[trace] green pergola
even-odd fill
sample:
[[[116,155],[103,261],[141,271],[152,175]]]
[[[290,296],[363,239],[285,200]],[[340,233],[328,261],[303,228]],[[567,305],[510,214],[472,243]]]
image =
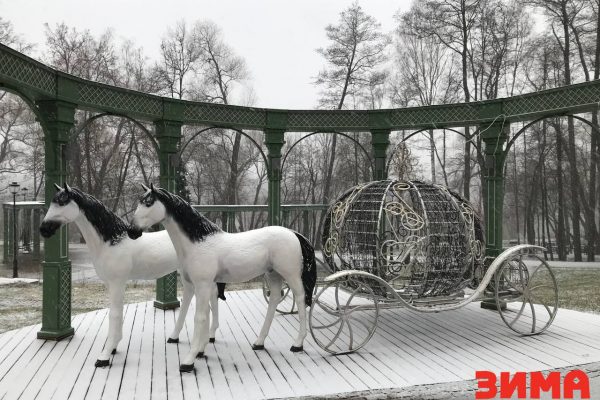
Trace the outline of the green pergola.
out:
[[[383,179],[386,175],[386,156],[391,131],[400,130],[418,130],[478,126],[484,146],[485,175],[484,202],[487,255],[496,256],[502,248],[503,168],[509,144],[505,147],[511,122],[535,121],[550,117],[569,115],[597,110],[600,99],[600,81],[588,82],[507,98],[468,103],[397,109],[367,110],[290,110],[244,107],[179,100],[152,95],[85,80],[53,69],[5,46],[0,44],[0,87],[19,95],[31,107],[44,131],[46,188],[45,197],[47,206],[54,195],[54,183],[61,184],[67,179],[66,146],[74,127],[74,117],[76,109],[86,109],[98,113],[94,118],[111,115],[155,124],[154,135],[148,133],[156,148],[160,162],[160,185],[172,191],[175,185],[175,171],[183,124],[206,127],[199,132],[214,128],[263,131],[267,152],[265,159],[268,170],[268,220],[270,224],[280,224],[280,195],[282,150],[286,132],[321,132],[325,133],[358,132],[371,135],[373,179]],[[43,267],[43,320],[39,338],[60,340],[73,334],[71,323],[71,273],[66,229],[62,228],[58,234],[46,240]],[[176,277],[174,273],[158,280],[156,306],[163,308],[177,307]]]

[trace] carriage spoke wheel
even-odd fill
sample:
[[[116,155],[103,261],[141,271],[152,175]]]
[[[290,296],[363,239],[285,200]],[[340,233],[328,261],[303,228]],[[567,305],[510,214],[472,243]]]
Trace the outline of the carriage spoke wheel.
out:
[[[324,350],[335,355],[350,353],[362,348],[370,339],[376,330],[379,313],[379,305],[372,288],[363,280],[358,280],[351,277],[346,277],[342,279],[327,283],[317,294],[309,311],[309,326],[311,334],[316,343]]]
[[[509,328],[522,335],[535,335],[543,332],[552,324],[558,309],[558,288],[554,274],[545,260],[537,255],[517,254],[504,262],[496,274],[495,289],[496,304],[506,303],[506,308],[499,307],[499,312],[502,319]]]
[[[295,299],[295,297],[286,282],[284,280],[281,292],[281,298],[276,309],[278,313],[285,314],[293,314],[297,313],[297,309]],[[267,279],[263,277],[263,297],[268,304],[270,298],[271,290],[268,283]]]

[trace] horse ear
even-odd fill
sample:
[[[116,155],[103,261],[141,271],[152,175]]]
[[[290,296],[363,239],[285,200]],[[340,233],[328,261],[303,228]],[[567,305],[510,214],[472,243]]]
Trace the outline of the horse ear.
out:
[[[63,190],[62,189],[58,184],[54,183],[54,185],[57,191]]]
[[[156,192],[156,190],[153,184],[154,183],[151,183],[150,188],[150,189],[152,192]]]
[[[141,185],[142,187],[146,192],[152,190],[146,186],[146,185],[142,183]]]
[[[70,192],[71,191],[71,187],[65,182],[64,184],[64,188],[66,192]]]

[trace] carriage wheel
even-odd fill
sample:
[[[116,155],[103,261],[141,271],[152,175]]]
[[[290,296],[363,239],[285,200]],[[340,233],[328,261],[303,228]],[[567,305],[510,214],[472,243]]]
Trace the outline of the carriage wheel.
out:
[[[293,314],[297,313],[297,309],[295,300],[295,296],[294,296],[286,282],[284,280],[281,292],[281,299],[276,309],[278,313],[285,314]],[[267,279],[263,277],[263,295],[266,302],[268,303],[269,301],[271,290],[268,283]]]
[[[364,277],[359,279],[349,276],[325,284],[313,300],[309,313],[309,326],[311,334],[316,343],[324,350],[335,355],[353,352],[361,348],[368,342],[375,332],[379,314],[379,303],[372,288]]]
[[[538,255],[516,254],[504,262],[496,274],[495,287],[495,297],[497,305],[505,303],[506,307],[499,307],[499,312],[502,319],[511,330],[523,335],[534,335],[544,332],[552,323],[558,310],[558,288],[554,274],[545,260]]]

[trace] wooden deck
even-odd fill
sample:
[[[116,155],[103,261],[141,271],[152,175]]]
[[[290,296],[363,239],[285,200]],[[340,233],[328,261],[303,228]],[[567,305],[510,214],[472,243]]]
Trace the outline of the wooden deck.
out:
[[[385,310],[380,317],[379,328],[369,344],[357,353],[338,357],[325,355],[308,335],[304,353],[292,353],[288,350],[297,331],[297,315],[278,315],[275,319],[264,352],[253,352],[251,346],[261,326],[266,307],[260,290],[228,292],[228,300],[221,308],[221,323],[216,342],[207,347],[207,358],[196,361],[196,373],[179,374],[179,359],[188,349],[193,315],[189,315],[178,345],[165,343],[174,324],[177,312],[154,309],[151,302],[127,305],[125,313],[124,336],[110,368],[96,369],[93,365],[105,342],[107,327],[107,309],[74,316],[75,337],[59,342],[37,340],[35,335],[39,325],[0,334],[0,399],[98,399],[183,399],[253,399],[318,395],[474,379],[476,370],[515,371],[541,370],[600,361],[600,316],[561,309],[549,332],[537,337],[519,337],[505,326],[496,312],[480,309],[478,302],[460,310],[434,314],[417,314],[404,309]]]

